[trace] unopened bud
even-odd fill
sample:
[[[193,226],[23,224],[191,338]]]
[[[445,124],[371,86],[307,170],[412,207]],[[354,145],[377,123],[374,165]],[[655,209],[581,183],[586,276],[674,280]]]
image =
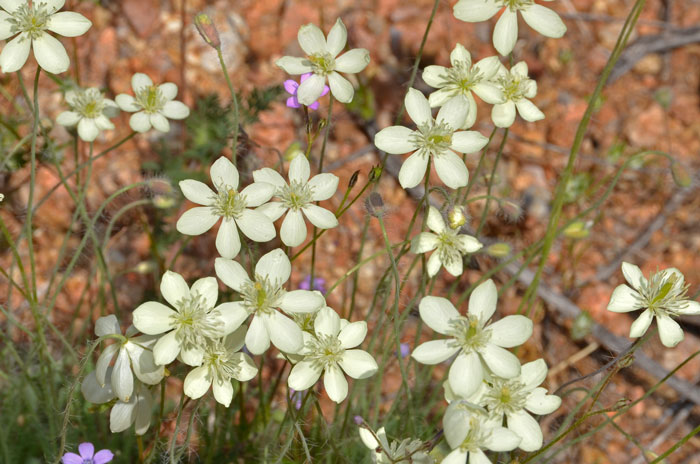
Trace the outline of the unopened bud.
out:
[[[511,252],[511,248],[509,244],[503,243],[497,243],[490,246],[485,250],[487,254],[493,257],[500,258],[507,257]]]
[[[575,221],[564,229],[563,233],[566,237],[576,239],[580,239],[588,237],[590,233],[588,226],[588,224],[583,221]]]
[[[348,183],[348,189],[353,189],[356,184],[358,180],[360,171],[358,170],[352,174],[352,175]]]
[[[369,214],[376,217],[380,217],[384,215],[384,205],[383,200],[380,194],[376,192],[372,192],[366,200],[365,203],[366,208]]]
[[[577,317],[574,320],[570,330],[571,339],[575,341],[581,340],[590,334],[592,330],[594,322],[592,317],[589,312],[585,311],[581,311]]]
[[[210,17],[205,13],[198,13],[194,19],[195,26],[200,35],[206,43],[216,49],[219,49],[221,45],[220,37],[217,29]]]
[[[156,268],[156,264],[152,261],[143,261],[141,262],[135,266],[134,270],[136,273],[143,274],[148,274],[153,272]]]
[[[467,220],[463,207],[459,206],[455,206],[450,210],[448,214],[448,218],[449,226],[453,229],[457,229],[464,225]]]
[[[674,161],[671,166],[671,170],[674,181],[679,187],[688,187],[692,182],[692,178],[688,168],[685,164],[680,162]]]
[[[369,180],[372,182],[378,182],[382,174],[383,170],[382,166],[381,165],[377,165],[372,168],[369,175]]]
[[[522,216],[523,211],[520,205],[512,201],[507,200],[500,203],[500,209],[501,213],[508,222],[514,223],[519,221]]]

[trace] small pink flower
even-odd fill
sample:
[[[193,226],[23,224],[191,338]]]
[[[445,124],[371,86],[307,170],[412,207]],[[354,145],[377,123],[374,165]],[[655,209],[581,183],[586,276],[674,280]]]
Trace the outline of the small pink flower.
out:
[[[300,84],[295,81],[290,79],[284,82],[284,87],[287,93],[291,95],[286,101],[286,105],[291,108],[300,108],[301,106],[297,98],[297,91]],[[317,100],[307,107],[313,110],[317,110],[319,107],[319,103]],[[303,82],[313,74],[311,73],[306,73],[301,76],[300,82]],[[325,84],[323,90],[320,96],[326,95],[329,91],[329,87]]]
[[[110,451],[106,449],[101,450],[96,453],[95,452],[93,444],[88,442],[79,444],[79,451],[80,455],[73,453],[66,453],[62,458],[62,464],[105,464],[113,460],[114,454]]]

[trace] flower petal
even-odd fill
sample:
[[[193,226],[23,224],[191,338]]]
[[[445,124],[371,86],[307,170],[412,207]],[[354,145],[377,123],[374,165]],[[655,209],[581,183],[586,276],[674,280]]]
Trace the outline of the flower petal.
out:
[[[167,331],[173,328],[171,317],[178,315],[174,310],[158,302],[151,301],[143,303],[133,311],[133,324],[141,333],[152,335],[157,335]]]
[[[112,389],[117,397],[124,402],[128,402],[133,392],[133,375],[131,370],[130,361],[127,350],[125,349],[120,349],[112,371],[111,380]]]
[[[639,338],[646,332],[650,325],[655,315],[648,309],[644,310],[638,318],[632,323],[629,336],[632,338]]]
[[[115,97],[116,103],[121,110],[129,112],[134,112],[138,111],[142,109],[140,105],[138,104],[133,96],[126,94],[120,94]]]
[[[682,329],[679,324],[667,315],[657,315],[656,319],[659,331],[660,338],[663,345],[670,348],[674,347],[683,340],[684,334]]]
[[[131,116],[129,122],[131,128],[135,131],[140,133],[144,133],[150,130],[152,126],[150,116],[144,111],[139,111]]]
[[[282,298],[279,304],[281,309],[286,312],[305,313],[309,313],[317,311],[325,305],[325,300],[322,294],[318,291],[294,290],[285,293]]]
[[[327,45],[323,33],[316,25],[309,23],[300,27],[297,38],[300,46],[307,55],[322,54],[327,53]]]
[[[300,361],[292,367],[292,369],[288,377],[288,383],[289,387],[297,391],[302,391],[307,389],[314,385],[318,380],[322,372],[322,368],[318,363],[306,361]]]
[[[166,117],[172,119],[176,120],[180,120],[184,119],[188,117],[190,113],[190,109],[182,102],[173,100],[166,102],[160,112]]]
[[[444,184],[453,189],[455,189],[466,186],[468,182],[468,171],[463,160],[450,149],[445,149],[442,153],[433,157],[434,166],[437,174]]]
[[[338,226],[338,220],[335,214],[326,209],[313,204],[309,204],[301,208],[304,214],[315,227],[322,229],[330,229]]]
[[[154,84],[150,77],[143,73],[135,73],[132,77],[131,81],[132,89],[136,92],[140,91],[149,87],[153,86]]]
[[[291,273],[291,264],[289,259],[286,254],[282,250],[278,248],[262,256],[258,261],[255,267],[255,274],[269,279],[271,283],[275,283],[277,285],[281,285],[289,280]]]
[[[79,449],[80,456],[85,459],[90,459],[94,457],[94,447],[93,443],[85,442],[80,444],[78,449]]]
[[[315,201],[322,201],[331,198],[337,191],[339,180],[338,176],[330,173],[321,173],[310,179],[307,185],[312,189],[312,199]]]
[[[548,395],[546,389],[542,388],[536,388],[527,398],[525,406],[527,410],[537,415],[550,414],[560,407],[562,402],[561,398],[555,395]]]
[[[289,74],[293,75],[297,75],[307,73],[312,71],[311,62],[306,58],[287,56],[285,56],[275,61],[275,65],[279,67]]]
[[[544,119],[545,117],[544,113],[535,105],[528,99],[522,99],[515,103],[518,111],[518,112],[523,119],[527,121],[532,122]]]
[[[208,231],[219,220],[219,216],[213,214],[212,208],[207,206],[205,207],[195,207],[184,212],[178,220],[176,224],[177,231],[186,235],[200,235]]]
[[[447,298],[427,296],[422,298],[419,304],[419,312],[422,320],[434,331],[444,335],[448,334],[452,329],[451,321],[460,317],[459,313],[452,303]]]
[[[86,376],[81,385],[81,392],[87,401],[94,404],[103,404],[115,398],[114,394],[109,384],[104,385],[100,385],[96,378],[95,371],[94,371]],[[111,374],[108,370],[108,375],[112,375]]]
[[[543,358],[521,365],[521,379],[525,389],[533,390],[542,383],[546,379],[548,368]]]
[[[445,78],[447,75],[447,68],[443,66],[434,65],[430,65],[425,67],[422,74],[422,78],[425,83],[434,88],[441,88],[444,84],[446,80]],[[430,105],[433,106],[440,106],[438,105]]]
[[[532,335],[533,329],[533,322],[528,317],[521,315],[509,315],[489,325],[488,329],[491,334],[490,342],[504,348],[509,348],[521,345]]]
[[[208,206],[212,205],[214,203],[216,196],[212,190],[205,184],[199,181],[189,179],[178,182],[184,196],[190,201],[197,204]]]
[[[498,297],[498,293],[495,285],[493,281],[490,279],[476,287],[470,296],[468,306],[468,313],[478,318],[483,327],[495,312]]]
[[[173,101],[176,96],[178,92],[178,87],[175,83],[168,82],[161,84],[157,87],[161,94],[164,99],[168,101]]]
[[[488,343],[480,350],[480,354],[486,364],[493,373],[498,376],[507,379],[513,378],[519,375],[521,367],[518,358],[512,353],[494,344]]]
[[[280,230],[280,237],[285,245],[292,247],[300,245],[306,238],[307,234],[307,230],[303,215],[300,210],[289,210],[282,223]]]
[[[109,316],[99,317],[95,324],[95,334],[99,337],[106,335],[113,334],[121,334],[121,329],[119,325],[118,321],[115,315],[107,315]]]
[[[84,141],[91,142],[95,140],[99,134],[100,131],[96,124],[94,119],[87,118],[83,118],[79,121],[77,129],[79,137]]]
[[[265,182],[273,185],[279,189],[286,187],[286,183],[283,177],[276,171],[270,168],[265,167],[261,169],[253,171],[253,177],[255,182]]]
[[[626,262],[622,262],[621,269],[625,279],[632,288],[636,290],[640,289],[640,287],[647,285],[647,280],[644,276],[640,268],[633,264]]]
[[[112,461],[114,454],[110,450],[105,449],[98,451],[94,456],[93,460],[93,464],[105,464]]]
[[[347,73],[359,73],[369,64],[370,60],[369,51],[363,48],[355,48],[357,49],[352,49],[336,59],[336,71]]]
[[[237,292],[241,292],[244,285],[250,281],[247,273],[244,269],[241,264],[231,259],[221,258],[216,258],[215,263],[215,271],[218,278],[226,285]]]
[[[337,313],[329,307],[324,307],[319,310],[314,321],[314,331],[318,337],[324,336],[336,338],[340,331],[340,319]]]
[[[374,138],[374,143],[376,147],[385,152],[391,154],[402,154],[410,152],[418,148],[413,140],[414,131],[408,128],[401,126],[390,126],[379,131]]]
[[[453,6],[453,13],[456,18],[466,22],[479,22],[487,20],[496,14],[500,10],[500,6],[493,0],[460,0]]]
[[[136,414],[136,398],[134,395],[128,403],[118,401],[112,408],[110,412],[110,431],[113,433],[119,433],[129,428],[134,423]]]
[[[453,392],[457,395],[463,398],[467,398],[477,391],[481,385],[483,380],[483,369],[481,361],[476,353],[471,352],[467,354],[461,353],[455,360],[450,368],[448,376],[449,384]]]
[[[347,349],[355,348],[361,344],[367,335],[367,323],[364,321],[357,321],[349,324],[342,328],[338,336],[342,348]]]
[[[149,116],[150,124],[151,122],[152,127],[158,131],[166,133],[170,131],[170,124],[166,117],[159,113],[154,113]]]
[[[421,150],[414,153],[405,160],[402,165],[399,172],[399,182],[403,189],[416,187],[423,179],[426,174],[426,171],[429,157]]]
[[[271,220],[261,212],[245,208],[238,218],[236,218],[236,222],[242,233],[250,239],[257,242],[266,242],[272,240],[276,235],[276,230]]]
[[[64,111],[58,115],[56,119],[56,123],[65,126],[70,127],[74,126],[78,124],[82,117],[81,115],[76,112],[70,111]]]
[[[23,67],[27,60],[31,47],[31,42],[32,42],[27,33],[22,33],[10,41],[4,46],[0,55],[0,67],[4,73],[9,73],[17,71]]]
[[[229,379],[222,379],[219,381],[214,381],[212,387],[214,396],[217,402],[225,406],[225,407],[229,407],[233,397],[234,391],[233,385]]]
[[[321,96],[326,81],[326,77],[318,74],[314,74],[301,83],[297,91],[297,98],[300,103],[308,106],[315,102]]]
[[[493,44],[496,49],[501,55],[505,56],[511,53],[517,40],[518,32],[517,14],[509,8],[505,8],[494,29],[493,36]]]
[[[302,348],[303,344],[302,334],[301,330],[293,320],[277,311],[274,311],[269,314],[264,315],[264,322],[268,332],[272,344],[281,351],[285,353],[295,354]]]
[[[348,383],[339,367],[335,364],[331,364],[326,369],[323,377],[324,387],[330,399],[335,402],[338,403],[342,402],[347,396],[348,390]]]
[[[367,352],[363,350],[353,349],[345,351],[339,363],[340,366],[347,375],[356,379],[365,379],[375,374],[378,370],[378,366],[374,358]]]
[[[495,125],[502,128],[509,127],[514,123],[516,114],[516,108],[515,104],[511,101],[507,101],[507,102],[494,105],[491,113],[491,117]]]
[[[34,51],[34,55],[40,67],[49,72],[55,74],[62,73],[69,69],[70,60],[64,47],[59,40],[47,33],[43,33],[39,37],[32,39],[32,46]]]
[[[494,427],[484,444],[484,448],[494,451],[501,452],[509,451],[515,449],[521,441],[521,438],[514,432],[504,427]],[[473,453],[470,457],[474,457],[477,453]],[[484,454],[484,458],[488,463],[488,457],[487,459]],[[483,455],[483,451],[477,451]]]
[[[76,37],[84,34],[91,27],[92,23],[84,16],[78,13],[65,11],[56,13],[50,16],[47,25],[47,29],[64,37]]]
[[[410,88],[407,93],[404,101],[406,110],[413,122],[419,126],[428,124],[433,121],[432,115],[429,103],[425,96],[419,91],[413,88]]]
[[[640,294],[623,283],[621,285],[617,286],[613,292],[609,303],[607,307],[608,311],[621,313],[633,311],[642,308],[642,305],[640,301]]]
[[[119,349],[119,344],[116,343],[111,345],[106,346],[103,351],[98,358],[95,369],[95,373],[97,381],[101,387],[104,387],[106,383],[107,373],[110,368],[109,364],[110,365],[115,355]]]
[[[476,131],[461,131],[453,133],[452,137],[452,143],[450,148],[461,153],[473,153],[482,149],[488,142],[488,138]]]
[[[262,319],[262,317],[256,314],[253,318],[247,332],[246,331],[245,343],[248,350],[255,355],[259,355],[265,352],[269,348],[270,342],[270,337],[267,329]]]
[[[220,192],[230,189],[237,190],[239,183],[239,174],[237,169],[230,160],[222,156],[217,159],[212,165],[210,169],[210,177],[215,188]]]
[[[435,234],[428,232],[422,232],[415,236],[411,241],[411,252],[415,254],[425,253],[434,250],[437,246],[439,242]]]
[[[196,399],[202,397],[208,390],[212,383],[212,378],[209,372],[209,368],[206,366],[200,366],[202,367],[197,367],[188,373],[184,381],[183,389],[185,394],[192,399]]]
[[[242,302],[237,301],[235,302],[229,302],[223,303],[216,307],[216,308],[220,314],[220,318],[224,323],[224,327],[223,332],[228,335],[234,333],[241,327],[244,321],[248,318],[249,314]],[[242,347],[243,342],[241,344]]]
[[[459,349],[458,347],[454,346],[449,339],[441,339],[439,340],[431,340],[423,343],[415,348],[411,354],[414,359],[421,364],[432,365],[438,364],[446,360],[456,353]]]
[[[454,131],[462,127],[466,118],[469,104],[467,100],[463,98],[452,98],[441,107],[435,119],[437,123],[447,123]]]
[[[328,80],[331,93],[339,102],[348,103],[352,101],[354,94],[354,88],[348,80],[336,72],[333,72],[328,75]]]
[[[214,307],[218,298],[218,283],[214,277],[204,277],[206,278],[201,278],[195,281],[192,286],[189,293],[191,295],[199,295],[202,301],[201,306],[206,309],[210,309]]]
[[[175,360],[180,352],[180,344],[177,338],[175,331],[171,331],[163,336],[158,340],[153,348],[154,361],[159,365],[167,365]]]
[[[541,34],[547,37],[556,38],[562,37],[566,33],[567,28],[557,13],[548,8],[538,4],[533,4],[521,11],[522,17],[528,25]]]
[[[532,452],[541,448],[543,444],[543,438],[542,431],[537,421],[529,414],[522,410],[507,413],[507,427],[522,439],[518,448],[528,452]]]
[[[241,245],[238,229],[236,226],[236,222],[231,218],[223,218],[221,225],[217,233],[216,242],[215,242],[217,251],[222,257],[232,259],[236,257],[240,251]]]
[[[190,294],[190,289],[183,277],[179,274],[172,271],[166,271],[162,278],[160,286],[160,292],[169,304],[175,308],[179,308],[180,302],[189,298]]]
[[[327,50],[330,55],[334,57],[340,53],[347,43],[347,31],[345,25],[339,17],[336,22],[328,33],[327,40]]]

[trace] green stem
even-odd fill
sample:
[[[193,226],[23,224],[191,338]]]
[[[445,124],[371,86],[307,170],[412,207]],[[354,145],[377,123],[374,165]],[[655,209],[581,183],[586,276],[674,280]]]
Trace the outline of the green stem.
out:
[[[485,224],[489,209],[491,197],[491,194],[496,174],[497,167],[501,158],[508,136],[509,130],[507,127],[504,132],[503,136],[491,173],[488,184],[487,191],[487,196],[486,201],[477,230],[475,235],[477,238],[480,234]]]
[[[240,122],[238,98],[232,84],[222,52],[221,47],[216,47],[217,54],[220,64],[223,73],[232,99],[234,114],[234,122],[232,148],[232,161],[235,167],[237,164],[237,149],[239,129]]]
[[[594,91],[590,98],[588,106],[578,127],[565,169],[555,191],[555,196],[538,267],[531,283],[528,287],[522,301],[528,305],[528,313],[531,313],[537,288],[550,252],[557,234],[558,226],[565,198],[565,190],[573,174],[575,164],[591,118],[596,108],[603,89],[614,66],[626,45],[644,5],[646,0],[637,0],[628,16],[612,53],[605,67]]]

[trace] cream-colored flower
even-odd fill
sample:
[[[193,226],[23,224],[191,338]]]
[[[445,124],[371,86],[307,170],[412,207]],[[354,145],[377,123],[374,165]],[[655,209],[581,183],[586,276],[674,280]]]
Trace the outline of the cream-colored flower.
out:
[[[173,83],[166,83],[156,86],[148,76],[142,73],[134,73],[131,82],[134,95],[120,94],[115,97],[116,102],[123,111],[134,113],[130,118],[129,124],[133,130],[140,133],[147,132],[152,127],[161,132],[169,132],[170,126],[168,119],[180,120],[189,117],[190,109],[182,102],[174,100],[178,91],[177,85]]]

